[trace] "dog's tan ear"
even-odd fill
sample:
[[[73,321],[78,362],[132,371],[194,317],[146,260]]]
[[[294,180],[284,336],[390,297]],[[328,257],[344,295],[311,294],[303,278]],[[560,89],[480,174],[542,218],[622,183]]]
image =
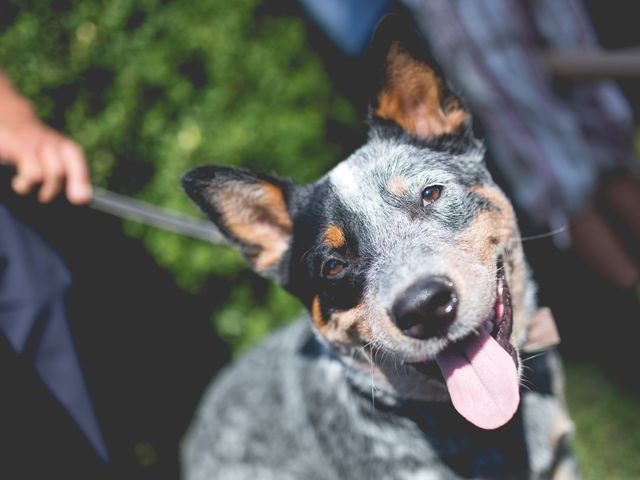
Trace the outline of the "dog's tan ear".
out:
[[[200,207],[226,236],[232,244],[236,245],[249,261],[256,271],[267,276],[277,278],[280,264],[284,254],[289,248],[292,236],[292,220],[289,212],[288,203],[289,196],[294,187],[291,183],[242,169],[219,166],[203,166],[190,171],[182,177],[183,187],[192,200]]]
[[[470,116],[460,100],[450,89],[435,62],[429,55],[426,44],[417,33],[410,21],[399,15],[391,15],[382,20],[376,32],[372,48],[372,57],[382,58],[382,66],[378,68],[378,76],[381,80],[372,102],[370,113],[374,116],[395,123],[408,133],[424,139],[434,138],[447,134],[454,134],[470,125]]]

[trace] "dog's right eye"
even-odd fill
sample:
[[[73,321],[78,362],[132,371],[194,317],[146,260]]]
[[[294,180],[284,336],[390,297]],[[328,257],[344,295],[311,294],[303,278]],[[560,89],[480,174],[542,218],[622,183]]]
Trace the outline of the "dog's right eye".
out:
[[[326,261],[322,267],[321,272],[323,277],[329,279],[336,279],[342,274],[346,267],[346,264],[338,259],[333,258]]]
[[[421,195],[422,199],[422,203],[423,207],[426,207],[433,203],[440,198],[442,191],[443,187],[440,185],[434,185],[426,187],[423,191]]]

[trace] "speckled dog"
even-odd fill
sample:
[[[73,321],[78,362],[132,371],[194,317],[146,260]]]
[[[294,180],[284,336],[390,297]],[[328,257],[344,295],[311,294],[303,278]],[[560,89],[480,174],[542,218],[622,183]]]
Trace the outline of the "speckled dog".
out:
[[[492,180],[483,162],[484,146],[472,136],[470,114],[419,49],[421,44],[397,18],[390,18],[379,29],[374,50],[381,53],[379,83],[370,108],[368,142],[316,183],[303,186],[240,169],[217,166],[199,167],[183,177],[184,188],[260,274],[274,279],[308,306],[311,318],[284,329],[220,374],[205,395],[183,446],[183,467],[186,479],[437,479],[462,478],[577,478],[576,469],[568,445],[572,426],[562,398],[562,371],[554,351],[548,349],[557,338],[549,312],[536,307],[535,292],[523,255],[513,207]]]

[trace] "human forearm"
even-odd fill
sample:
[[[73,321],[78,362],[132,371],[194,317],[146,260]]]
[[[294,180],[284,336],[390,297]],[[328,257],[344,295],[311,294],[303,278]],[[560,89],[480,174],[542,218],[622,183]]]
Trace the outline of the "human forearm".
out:
[[[0,122],[16,122],[22,120],[35,118],[35,113],[31,103],[18,93],[4,73],[0,69]]]

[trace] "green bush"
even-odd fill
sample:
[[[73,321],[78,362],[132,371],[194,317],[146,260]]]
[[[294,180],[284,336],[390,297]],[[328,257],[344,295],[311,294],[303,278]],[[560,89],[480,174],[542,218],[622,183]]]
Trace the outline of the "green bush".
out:
[[[316,54],[309,49],[302,19],[258,13],[259,0],[139,1],[128,0],[34,1],[5,0],[0,8],[0,64],[19,89],[35,103],[42,118],[74,138],[85,148],[95,183],[182,213],[197,214],[179,187],[179,176],[192,166],[205,163],[242,165],[306,182],[316,178],[345,153],[326,138],[326,125],[330,122],[347,127],[355,124],[351,105],[335,94]],[[270,287],[256,299],[250,276],[238,274],[246,268],[240,257],[232,251],[135,224],[126,224],[128,234],[141,238],[158,263],[172,270],[182,288],[197,292],[211,275],[239,282],[239,289],[214,319],[220,334],[240,349],[277,324],[292,318],[300,308],[296,301]],[[243,323],[248,312],[259,321]]]

